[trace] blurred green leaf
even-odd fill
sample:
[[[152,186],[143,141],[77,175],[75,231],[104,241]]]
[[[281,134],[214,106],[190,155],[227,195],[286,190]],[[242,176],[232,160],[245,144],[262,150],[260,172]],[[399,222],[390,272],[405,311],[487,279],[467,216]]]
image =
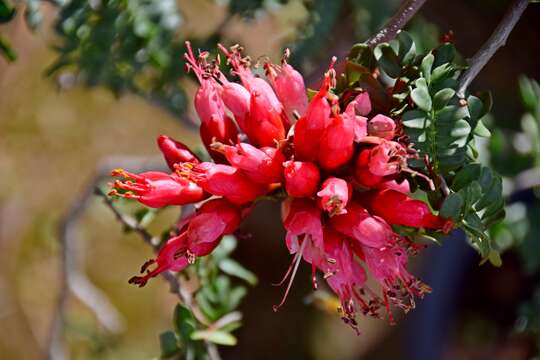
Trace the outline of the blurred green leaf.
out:
[[[219,262],[219,268],[225,273],[229,275],[237,277],[246,281],[251,285],[257,285],[257,277],[251,272],[246,269],[239,263],[229,258],[225,258]]]
[[[164,359],[169,358],[179,353],[180,349],[178,346],[176,337],[173,331],[167,331],[160,334],[160,340],[161,358]]]
[[[191,337],[194,340],[205,340],[219,345],[232,346],[237,345],[237,339],[231,334],[227,332],[219,330],[200,330],[194,332]]]
[[[0,52],[8,61],[12,62],[16,60],[17,56],[16,54],[9,43],[7,39],[5,39],[0,33]]]

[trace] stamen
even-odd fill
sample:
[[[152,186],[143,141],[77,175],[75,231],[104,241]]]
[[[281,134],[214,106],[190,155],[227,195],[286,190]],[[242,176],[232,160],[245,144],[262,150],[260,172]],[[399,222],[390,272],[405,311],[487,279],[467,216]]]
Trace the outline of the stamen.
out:
[[[296,262],[288,285],[281,302],[277,305],[273,305],[273,309],[275,313],[285,302],[293,282],[301,260],[302,259],[302,255],[306,245],[307,241],[310,241],[310,238],[306,237],[305,237],[299,250]]]

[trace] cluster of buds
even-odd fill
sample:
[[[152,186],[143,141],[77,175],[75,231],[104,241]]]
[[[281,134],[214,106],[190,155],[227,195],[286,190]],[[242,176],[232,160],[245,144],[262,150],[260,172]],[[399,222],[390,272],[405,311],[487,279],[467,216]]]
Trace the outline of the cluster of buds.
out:
[[[181,271],[197,257],[207,255],[217,246],[224,235],[235,232],[255,201],[264,196],[282,200],[282,221],[287,232],[286,245],[294,259],[282,282],[289,280],[283,303],[302,259],[311,265],[313,285],[316,289],[318,272],[342,302],[339,310],[345,322],[356,328],[356,313],[382,318],[384,311],[393,323],[392,307],[407,311],[414,307],[414,299],[431,290],[407,271],[408,257],[422,248],[395,229],[402,228],[426,229],[446,233],[454,227],[452,221],[434,214],[427,204],[410,196],[409,180],[414,176],[429,177],[408,167],[408,160],[417,156],[413,147],[402,135],[400,120],[373,111],[368,93],[359,89],[349,90],[346,97],[335,94],[336,74],[333,58],[317,92],[309,100],[302,75],[287,63],[288,51],[279,65],[268,62],[263,66],[266,80],[252,71],[249,59],[242,56],[240,47],[220,48],[239,83],[231,81],[222,73],[219,59],[209,62],[208,53],[202,52],[196,58],[187,42],[186,64],[189,71],[193,71],[200,83],[195,99],[195,108],[201,120],[200,136],[213,161],[203,162],[182,143],[162,135],[157,142],[172,173],[149,172],[136,174],[116,169],[112,174],[124,179],[114,182],[112,194],[135,199],[150,207],[199,203],[197,211],[178,225],[178,233],[163,246],[155,259],[146,263],[140,272],[144,273],[129,280],[142,287],[149,279],[164,271]],[[380,285],[376,290],[367,286],[367,270]]]

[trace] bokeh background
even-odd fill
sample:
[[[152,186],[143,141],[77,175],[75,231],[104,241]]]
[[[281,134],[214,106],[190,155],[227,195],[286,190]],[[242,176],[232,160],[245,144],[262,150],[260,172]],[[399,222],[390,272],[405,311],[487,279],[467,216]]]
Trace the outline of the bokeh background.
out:
[[[269,57],[277,62],[285,45],[293,48],[293,60],[312,84],[321,75],[332,55],[344,57],[352,44],[364,40],[382,26],[400,5],[396,0],[184,1],[132,1],[128,19],[138,37],[145,40],[127,44],[118,57],[98,55],[112,49],[110,33],[84,35],[90,30],[79,25],[72,8],[49,1],[21,1],[15,18],[0,27],[0,35],[9,42],[18,59],[12,61],[0,56],[0,359],[44,359],[60,291],[62,250],[58,237],[61,221],[89,187],[98,166],[112,157],[153,160],[159,155],[154,139],[164,133],[195,147],[199,146],[194,112],[191,103],[195,82],[182,74],[179,45],[187,38],[200,47],[220,42],[243,44],[252,58]],[[281,277],[289,263],[276,203],[260,203],[242,229],[251,236],[241,240],[233,257],[258,276],[259,284],[251,288],[240,309],[244,315],[243,327],[236,332],[240,344],[231,348],[220,348],[225,359],[531,359],[538,351],[540,328],[540,205],[533,188],[539,184],[540,150],[538,128],[540,121],[540,90],[532,85],[540,76],[540,5],[531,4],[509,39],[474,82],[471,90],[490,90],[495,101],[489,123],[494,138],[484,145],[484,158],[507,178],[508,220],[493,231],[501,249],[505,249],[502,268],[479,264],[479,259],[459,233],[421,255],[413,265],[435,292],[419,303],[416,310],[393,327],[383,321],[361,320],[362,336],[357,336],[319,299],[312,297],[307,267],[299,275],[286,305],[275,314],[271,306],[279,301],[283,291],[269,285]],[[152,251],[135,234],[125,233],[99,198],[91,196],[76,225],[77,239],[75,254],[83,272],[108,299],[119,315],[117,332],[111,333],[77,297],[68,296],[65,338],[71,359],[147,359],[159,356],[159,333],[171,328],[171,315],[177,300],[160,279],[140,289],[126,283]],[[465,58],[472,56],[493,30],[511,1],[480,0],[432,1],[428,2],[407,28],[426,49],[436,44],[441,34],[453,30],[455,45]],[[151,7],[158,7],[162,34],[137,25]],[[178,215],[167,209],[151,225],[149,229],[158,233]],[[103,14],[102,27],[106,29],[118,13]],[[123,1],[88,1],[96,9]],[[84,50],[74,56],[72,52],[79,45]],[[512,181],[518,174],[525,183]]]

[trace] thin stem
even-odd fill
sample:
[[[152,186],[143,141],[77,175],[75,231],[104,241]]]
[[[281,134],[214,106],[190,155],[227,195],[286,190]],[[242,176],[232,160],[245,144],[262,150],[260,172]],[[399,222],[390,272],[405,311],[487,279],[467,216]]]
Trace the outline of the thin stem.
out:
[[[405,0],[395,15],[385,24],[384,28],[367,40],[366,44],[372,47],[384,42],[387,42],[395,38],[402,29],[421,8],[427,0]]]
[[[470,84],[476,77],[483,68],[494,55],[498,49],[504,46],[511,32],[521,17],[526,8],[529,3],[529,0],[515,0],[489,38],[473,57],[469,61],[470,67],[461,77],[457,94],[460,98],[464,98],[465,92]]]

